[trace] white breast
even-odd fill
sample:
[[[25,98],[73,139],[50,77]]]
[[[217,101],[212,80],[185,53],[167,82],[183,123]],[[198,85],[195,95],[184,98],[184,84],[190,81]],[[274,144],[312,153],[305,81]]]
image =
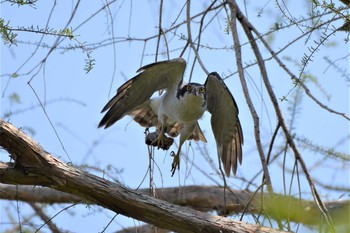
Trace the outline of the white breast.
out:
[[[182,97],[178,98],[173,93],[167,93],[169,94],[164,96],[161,102],[158,110],[159,114],[165,114],[169,118],[174,121],[183,123],[187,123],[194,122],[201,118],[206,108],[205,102],[202,96],[196,96],[191,94],[187,94]]]

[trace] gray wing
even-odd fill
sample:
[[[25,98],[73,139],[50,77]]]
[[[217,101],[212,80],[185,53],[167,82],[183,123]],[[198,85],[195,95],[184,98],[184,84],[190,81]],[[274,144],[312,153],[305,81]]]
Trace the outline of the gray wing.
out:
[[[154,92],[164,89],[176,88],[183,78],[184,71],[186,66],[186,61],[181,58],[154,63],[142,67],[136,72],[142,72],[128,81],[118,88],[117,93],[106,105],[101,112],[108,110],[102,119],[98,126],[107,128],[126,115],[134,109],[145,102],[150,99]]]
[[[232,95],[223,81],[217,73],[213,72],[208,75],[205,85],[207,97],[207,109],[211,114],[211,124],[213,133],[216,141],[218,153],[223,164],[226,175],[229,177],[231,169],[235,176],[237,167],[237,160],[242,164],[242,153],[243,135],[238,116],[238,108]]]

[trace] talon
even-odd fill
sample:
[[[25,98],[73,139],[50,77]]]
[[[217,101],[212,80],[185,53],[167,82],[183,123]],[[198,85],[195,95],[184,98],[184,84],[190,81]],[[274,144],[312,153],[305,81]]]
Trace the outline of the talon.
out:
[[[178,171],[180,167],[180,158],[179,154],[176,154],[176,156],[173,150],[171,153],[171,157],[172,156],[174,157],[171,170],[172,174],[171,176],[173,177],[174,174],[177,168]]]
[[[150,133],[146,134],[145,141],[146,144],[149,145],[159,148],[163,148],[166,138],[166,136],[165,135],[158,132],[152,132],[154,133]]]
[[[146,135],[145,139],[145,143],[148,145],[155,147],[160,148],[164,150],[168,150],[173,143],[174,141],[174,139],[165,135],[161,136],[163,134],[159,134],[159,132],[154,132]]]
[[[151,145],[153,146],[157,146],[158,150],[159,148],[163,148],[165,136],[164,134],[159,134],[157,138],[153,141],[152,141]]]

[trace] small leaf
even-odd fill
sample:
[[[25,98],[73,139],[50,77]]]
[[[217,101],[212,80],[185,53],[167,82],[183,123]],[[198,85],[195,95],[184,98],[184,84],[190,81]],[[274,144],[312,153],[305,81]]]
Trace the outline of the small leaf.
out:
[[[17,93],[13,93],[7,97],[11,100],[10,101],[17,103],[21,103],[20,97]]]

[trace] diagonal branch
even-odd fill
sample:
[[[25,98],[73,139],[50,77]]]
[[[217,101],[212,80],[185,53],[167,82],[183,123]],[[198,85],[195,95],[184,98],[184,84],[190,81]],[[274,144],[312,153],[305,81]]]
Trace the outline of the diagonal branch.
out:
[[[209,72],[205,67],[200,56],[198,51],[195,47],[193,43],[192,36],[191,25],[190,8],[191,1],[189,0],[188,0],[186,4],[187,7],[186,10],[187,21],[186,19],[187,26],[188,42],[190,46],[195,54],[197,60],[203,70],[206,74],[209,74]]]
[[[250,192],[239,190],[230,190],[230,192],[226,192],[226,202],[227,206],[224,206],[223,196],[225,188],[213,186],[186,186],[180,187],[161,188],[155,189],[155,195],[158,199],[170,202],[177,205],[189,207],[199,211],[207,212],[216,211],[220,213],[238,213],[243,211],[250,202],[250,204],[247,209],[252,214],[259,212],[263,207],[267,213],[278,216],[283,219],[298,223],[310,225],[318,225],[321,220],[318,208],[313,201],[305,200],[277,194],[269,195],[264,195],[264,202],[262,203],[260,197],[261,193],[255,194]],[[17,186],[0,184],[0,199],[53,204],[54,203],[83,203],[87,201],[73,195],[45,187],[37,187],[26,185]],[[337,224],[341,225],[348,222],[346,213],[350,211],[350,200],[338,200],[334,201],[327,201],[325,204],[329,210],[333,218],[337,220]],[[149,188],[144,189],[138,189],[139,194],[150,195]],[[280,209],[279,206],[286,206]],[[0,175],[1,173],[1,165],[0,167]]]
[[[258,63],[262,77],[264,83],[276,113],[279,123],[281,126],[287,141],[294,153],[295,158],[301,166],[309,184],[312,193],[315,201],[325,218],[328,226],[332,232],[335,232],[334,225],[333,221],[326,207],[320,197],[309,173],[305,163],[293,139],[285,122],[276,97],[271,87],[264,62],[256,42],[251,32],[254,27],[242,13],[234,1],[230,0],[228,5],[235,10],[243,28],[250,42]]]
[[[47,187],[72,194],[90,202],[104,207],[116,212],[162,228],[178,232],[281,232],[270,228],[241,222],[218,216],[211,215],[207,213],[176,205],[135,192],[119,184],[111,182],[68,165],[62,162],[47,152],[29,137],[20,130],[9,123],[0,119],[0,144],[4,149],[8,151],[15,162],[14,166],[2,166],[0,177],[2,183],[19,184],[28,184]],[[14,171],[19,177],[12,176]]]
[[[255,140],[264,173],[264,181],[267,185],[268,190],[271,194],[273,192],[271,180],[268,169],[265,154],[261,143],[260,128],[260,122],[259,117],[255,109],[254,105],[250,96],[244,74],[243,64],[241,51],[241,47],[239,39],[236,21],[238,12],[238,6],[235,4],[231,4],[229,0],[229,4],[231,13],[230,25],[232,32],[237,67],[240,80],[245,97],[248,106],[254,122],[254,128]]]

